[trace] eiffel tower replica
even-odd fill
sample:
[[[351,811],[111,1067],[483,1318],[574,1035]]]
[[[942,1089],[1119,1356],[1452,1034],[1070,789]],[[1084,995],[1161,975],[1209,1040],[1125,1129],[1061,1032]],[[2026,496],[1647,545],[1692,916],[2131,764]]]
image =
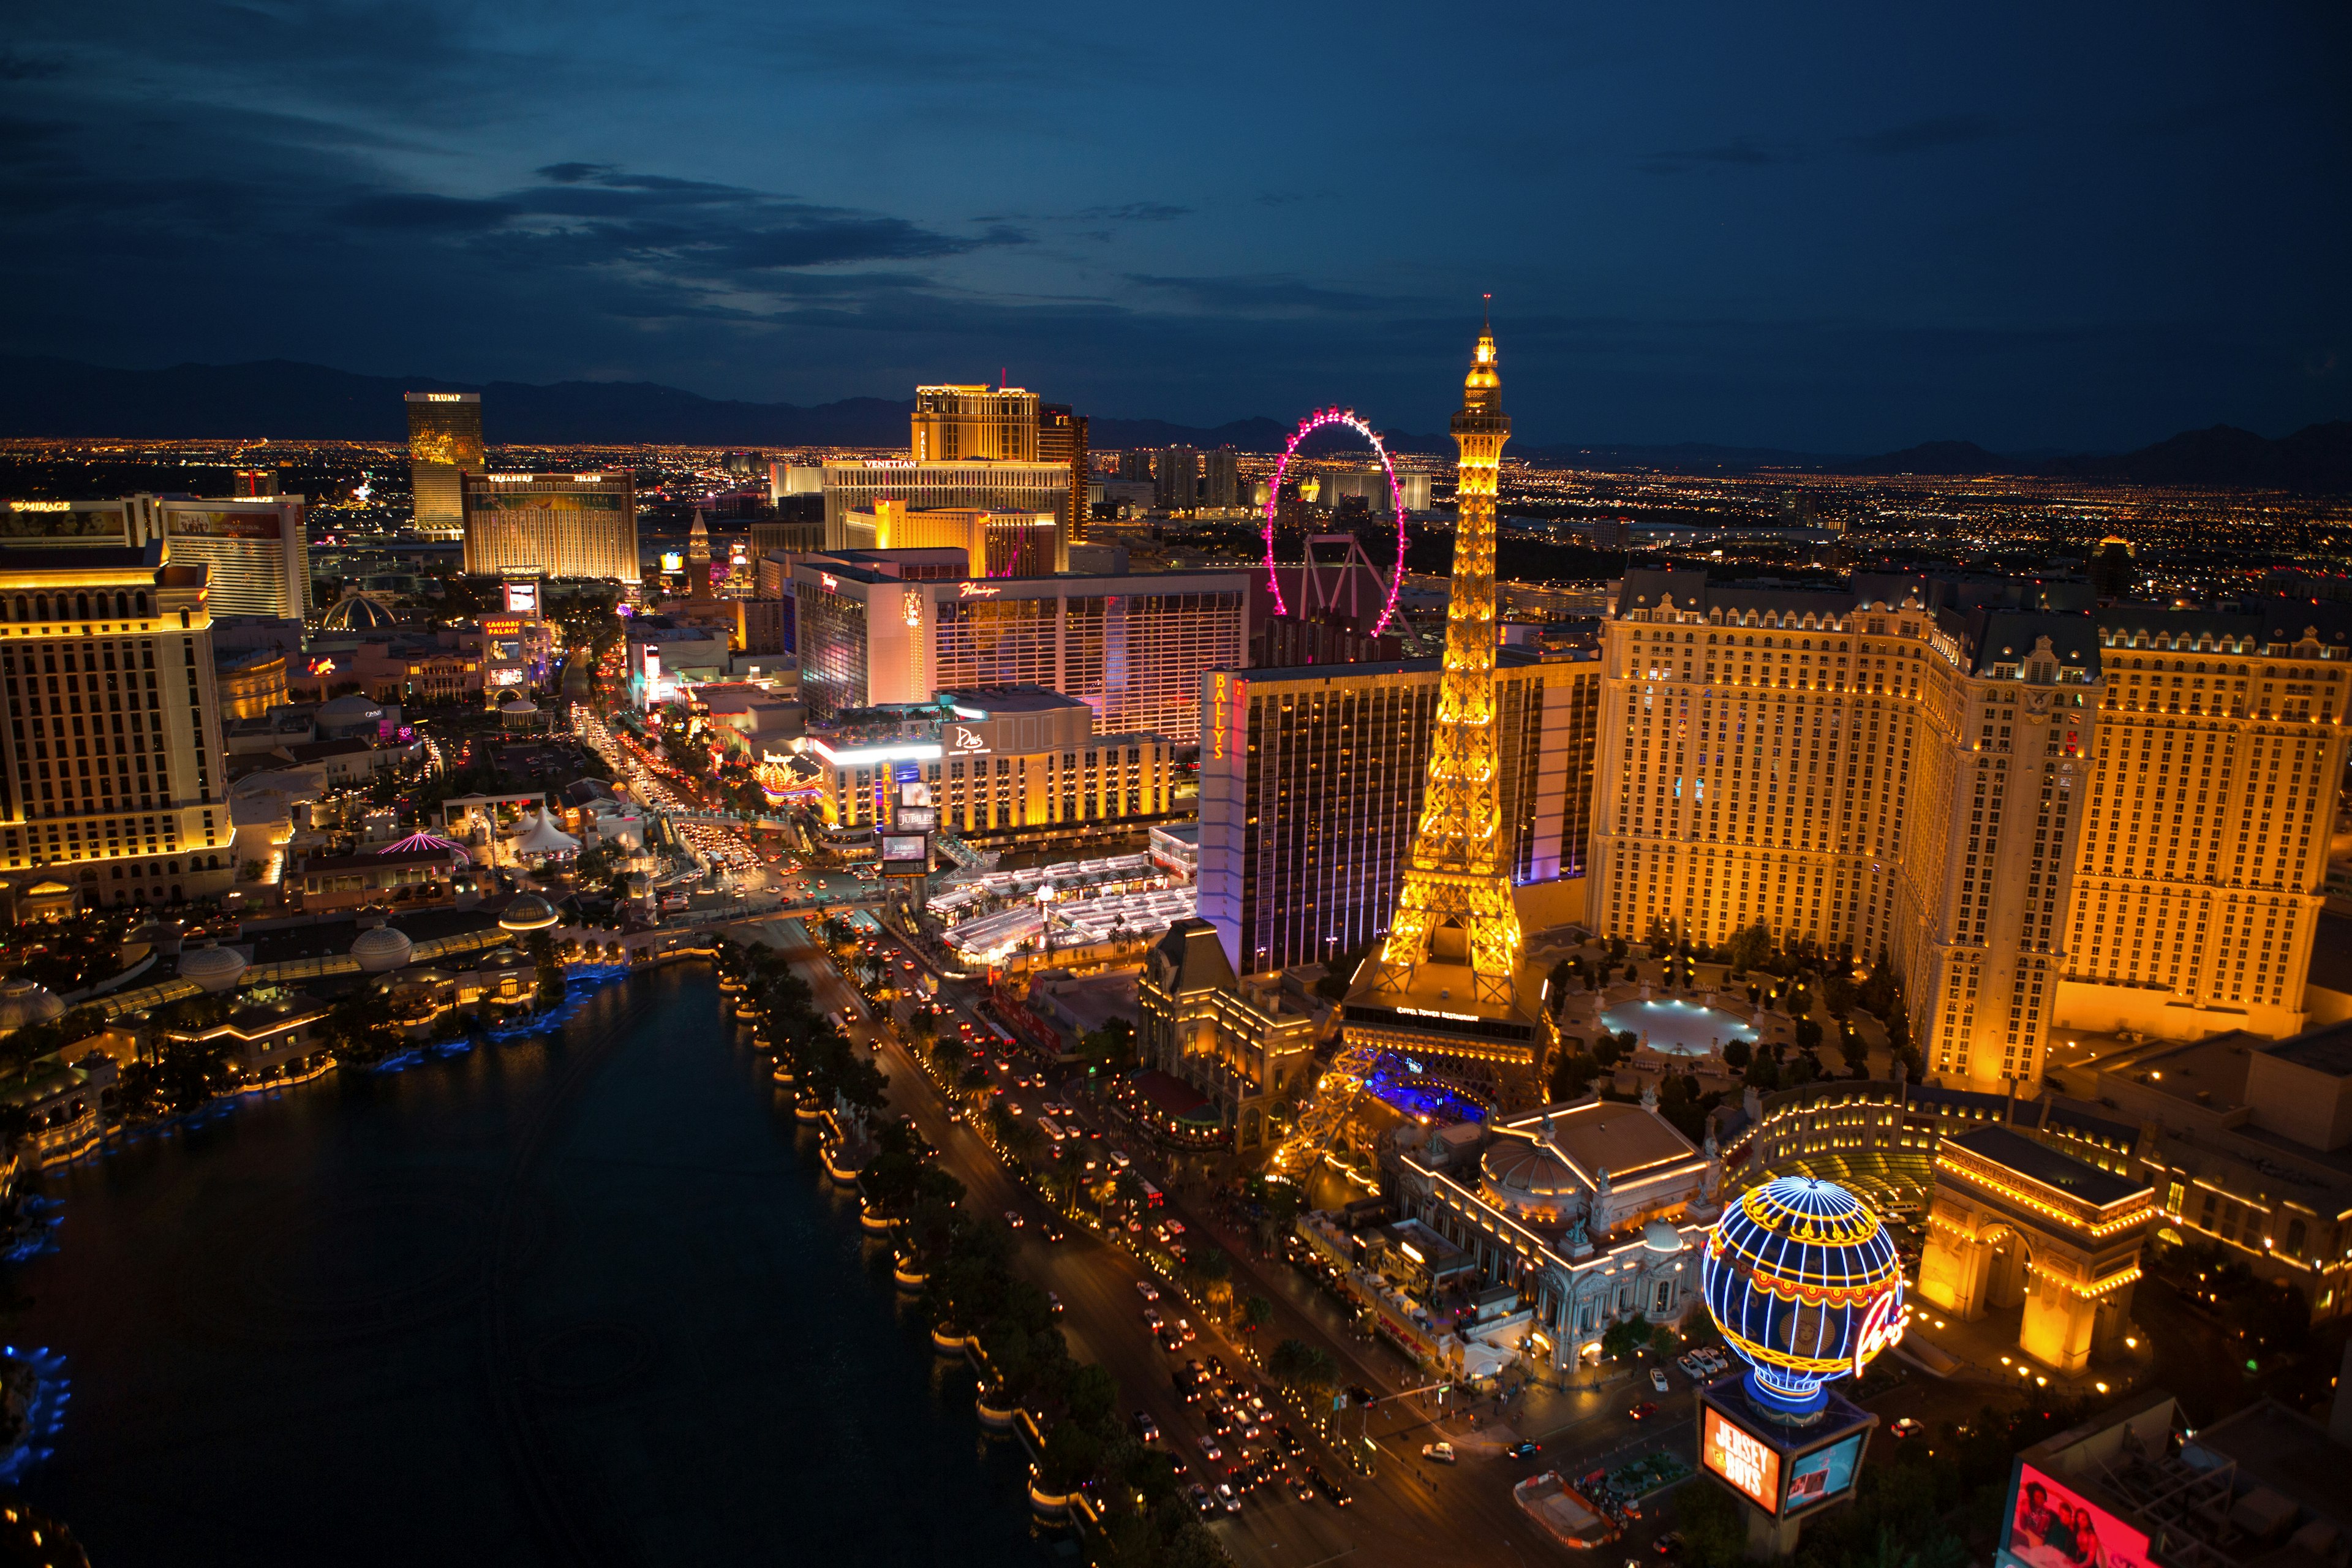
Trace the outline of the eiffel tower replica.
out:
[[[1340,1048],[1321,1077],[1293,1132],[1273,1156],[1272,1172],[1300,1180],[1328,1148],[1381,1058],[1394,1056],[1430,1065],[1496,1111],[1523,1109],[1542,1102],[1542,1076],[1557,1037],[1539,966],[1525,963],[1501,818],[1494,681],[1497,646],[1495,570],[1498,465],[1511,426],[1503,409],[1491,326],[1482,329],[1452,430],[1459,447],[1457,517],[1443,671],[1422,814],[1385,942],[1359,970],[1343,1002]]]

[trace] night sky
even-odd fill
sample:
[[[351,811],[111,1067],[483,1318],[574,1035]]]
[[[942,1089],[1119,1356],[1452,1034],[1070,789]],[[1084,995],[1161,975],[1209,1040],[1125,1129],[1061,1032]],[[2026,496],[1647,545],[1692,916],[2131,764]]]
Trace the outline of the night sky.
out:
[[[814,402],[999,374],[1095,413],[1208,423],[1349,402],[1391,428],[1442,429],[1486,290],[1493,290],[1508,405],[1524,441],[1710,441],[1854,453],[1963,437],[2002,450],[2123,448],[2221,420],[2273,435],[2352,412],[2352,25],[2343,5],[1085,5],[502,3],[98,0],[14,7],[0,74],[1,347],[131,366],[287,357],[388,375],[654,379],[710,395]]]

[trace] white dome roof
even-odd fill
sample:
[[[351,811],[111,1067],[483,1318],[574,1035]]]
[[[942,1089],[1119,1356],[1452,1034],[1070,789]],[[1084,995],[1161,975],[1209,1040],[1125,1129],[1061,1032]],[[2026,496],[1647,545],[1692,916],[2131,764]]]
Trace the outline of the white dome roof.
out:
[[[1671,1223],[1664,1219],[1653,1219],[1646,1224],[1643,1230],[1643,1244],[1649,1250],[1670,1254],[1683,1250],[1683,1237]]]
[[[197,984],[202,991],[211,994],[226,991],[236,984],[247,968],[247,960],[236,949],[209,944],[184,952],[178,965],[179,977]]]
[[[362,694],[350,693],[324,703],[319,710],[319,717],[332,720],[352,720],[382,716],[382,706]]]
[[[9,1033],[25,1026],[45,1023],[58,1017],[65,1010],[62,1001],[37,982],[19,977],[0,984],[0,1033]]]
[[[349,952],[365,973],[385,973],[406,965],[412,957],[413,944],[408,937],[396,928],[384,924],[362,932]]]

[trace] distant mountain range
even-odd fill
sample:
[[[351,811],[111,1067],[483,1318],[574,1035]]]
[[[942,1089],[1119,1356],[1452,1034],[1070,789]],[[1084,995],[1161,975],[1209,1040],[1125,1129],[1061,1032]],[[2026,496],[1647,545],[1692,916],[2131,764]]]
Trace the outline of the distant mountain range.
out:
[[[124,371],[47,356],[0,355],[0,437],[404,440],[404,391],[477,391],[484,396],[486,434],[493,444],[547,445],[649,442],[721,447],[905,446],[910,402],[861,397],[813,405],[712,399],[657,384],[635,382],[464,383],[432,377],[380,378],[286,360]],[[1996,454],[1969,441],[1935,441],[1885,455],[1860,457],[1708,445],[1521,445],[1516,454],[1540,462],[1599,468],[1710,472],[1790,471],[1890,476],[2041,475],[2329,492],[2352,491],[2352,421],[2331,421],[2275,440],[2224,425],[2181,434],[2137,451],[2114,455]],[[1279,452],[1293,426],[1260,416],[1207,428],[1095,416],[1089,440],[1097,450],[1179,444]],[[1445,436],[1385,432],[1394,450],[1443,455],[1453,449]]]

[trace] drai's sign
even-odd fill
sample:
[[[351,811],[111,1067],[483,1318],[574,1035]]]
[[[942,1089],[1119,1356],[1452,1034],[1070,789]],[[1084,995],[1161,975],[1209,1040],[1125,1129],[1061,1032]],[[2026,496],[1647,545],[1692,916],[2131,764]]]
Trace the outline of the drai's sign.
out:
[[[974,730],[962,724],[950,725],[951,740],[947,751],[952,755],[982,752],[988,750],[983,737]]]

